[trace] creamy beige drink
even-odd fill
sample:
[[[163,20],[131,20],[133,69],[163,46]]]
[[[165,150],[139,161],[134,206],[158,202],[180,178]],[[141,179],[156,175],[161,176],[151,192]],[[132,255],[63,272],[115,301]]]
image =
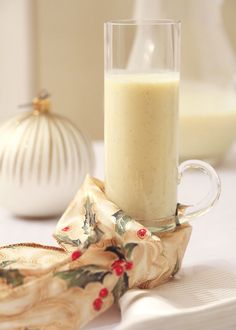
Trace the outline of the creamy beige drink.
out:
[[[114,74],[105,76],[105,185],[106,193],[109,199],[113,201],[128,214],[139,220],[155,220],[170,216],[175,214],[177,201],[177,171],[178,159],[177,155],[178,125],[178,97],[179,77],[176,73],[134,74]]]
[[[232,143],[236,138],[236,91],[228,86],[224,88],[213,85],[189,81],[188,81],[181,83],[180,94],[180,157],[182,161],[191,158],[205,159],[214,163],[222,159]]]

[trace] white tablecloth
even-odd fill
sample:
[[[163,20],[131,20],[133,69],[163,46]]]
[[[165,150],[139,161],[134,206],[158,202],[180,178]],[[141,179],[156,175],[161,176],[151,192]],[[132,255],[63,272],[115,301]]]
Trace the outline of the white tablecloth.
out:
[[[228,269],[236,270],[236,218],[235,214],[236,210],[236,145],[231,150],[225,160],[216,169],[221,179],[222,187],[222,193],[218,203],[211,212],[193,222],[193,232],[184,260],[183,269],[190,269],[191,267],[214,266],[223,265]],[[35,220],[17,219],[4,209],[0,209],[0,245],[10,244],[20,242],[34,242],[49,245],[56,245],[56,241],[51,237],[58,219],[42,220]],[[199,174],[187,175],[180,189],[179,200],[184,203],[192,201],[197,198],[205,195],[204,191],[208,182]],[[95,329],[112,330],[116,325],[120,324],[120,314],[118,308],[114,306],[113,308],[92,322],[86,329]],[[96,163],[93,175],[101,179],[104,177],[104,148],[102,142],[96,142],[94,145]]]

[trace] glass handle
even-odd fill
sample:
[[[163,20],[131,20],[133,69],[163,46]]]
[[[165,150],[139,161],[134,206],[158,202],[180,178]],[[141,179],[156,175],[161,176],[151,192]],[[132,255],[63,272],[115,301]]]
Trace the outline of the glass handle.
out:
[[[194,218],[201,216],[208,212],[219,198],[221,190],[221,185],[219,177],[213,167],[206,163],[202,161],[198,160],[188,160],[180,164],[179,169],[179,179],[180,181],[185,172],[193,170],[199,170],[204,174],[209,177],[210,183],[210,188],[206,196],[195,204],[191,205],[178,204],[178,218],[177,220],[179,225],[188,222]]]

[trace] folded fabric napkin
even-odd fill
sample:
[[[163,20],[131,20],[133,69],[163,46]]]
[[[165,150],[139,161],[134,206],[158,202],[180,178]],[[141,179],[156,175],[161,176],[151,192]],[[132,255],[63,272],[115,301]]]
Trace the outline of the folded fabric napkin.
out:
[[[54,330],[58,329],[69,330],[78,329],[106,310],[115,302],[129,289],[138,287],[147,289],[155,287],[167,281],[175,275],[179,269],[191,234],[191,227],[187,225],[179,227],[172,233],[162,234],[161,238],[152,234],[143,226],[127,215],[114,204],[105,197],[103,182],[87,176],[86,180],[74,199],[59,221],[54,235],[61,248],[49,247],[33,244],[17,244],[0,248],[0,330]]]
[[[177,276],[167,283],[157,288],[150,290],[140,290],[136,289],[128,291],[120,300],[122,319],[121,324],[115,330],[141,330],[145,329],[152,330],[180,330],[184,329],[193,330],[203,329],[212,330],[236,330],[236,274],[225,270],[221,267],[197,266],[182,269]]]

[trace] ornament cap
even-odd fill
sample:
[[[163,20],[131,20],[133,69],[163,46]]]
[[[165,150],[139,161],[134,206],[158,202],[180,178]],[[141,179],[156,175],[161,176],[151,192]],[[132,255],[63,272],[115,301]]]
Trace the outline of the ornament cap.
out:
[[[33,102],[33,108],[36,113],[47,112],[49,112],[51,108],[51,104],[50,95],[47,91],[48,90],[43,90],[39,92],[38,96],[34,98],[32,104]]]

